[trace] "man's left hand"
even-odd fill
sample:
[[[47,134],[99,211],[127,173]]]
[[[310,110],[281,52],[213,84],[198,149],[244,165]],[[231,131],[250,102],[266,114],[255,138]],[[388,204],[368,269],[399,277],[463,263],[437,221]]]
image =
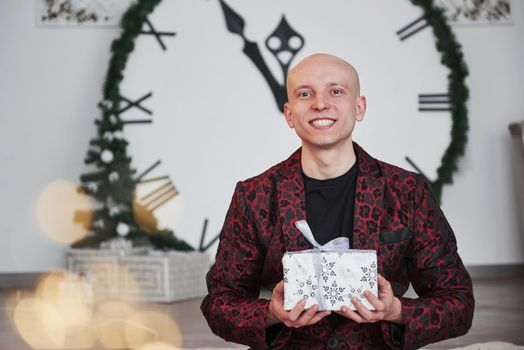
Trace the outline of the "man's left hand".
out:
[[[371,323],[383,320],[393,322],[399,324],[403,324],[402,306],[400,300],[394,296],[390,282],[386,280],[383,276],[378,275],[378,297],[374,295],[371,291],[367,290],[364,294],[366,298],[375,308],[375,310],[369,310],[355,297],[352,298],[352,302],[356,309],[355,312],[345,305],[337,313],[350,319],[358,323]]]

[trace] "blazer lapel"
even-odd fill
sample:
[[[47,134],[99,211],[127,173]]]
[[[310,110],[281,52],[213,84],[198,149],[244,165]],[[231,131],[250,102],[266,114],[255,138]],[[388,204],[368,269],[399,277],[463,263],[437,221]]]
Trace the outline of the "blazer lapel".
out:
[[[277,196],[279,211],[279,218],[282,229],[286,251],[294,251],[308,249],[312,249],[311,245],[294,225],[297,220],[306,220],[306,210],[304,185],[301,170],[301,147],[284,162],[280,171],[280,175],[282,178],[277,181]]]
[[[381,224],[381,219],[384,213],[384,201],[385,179],[382,174],[377,162],[358,145],[353,143],[358,162],[358,170],[355,197],[355,208],[352,247],[355,249],[373,249],[378,251],[379,245],[379,235]]]

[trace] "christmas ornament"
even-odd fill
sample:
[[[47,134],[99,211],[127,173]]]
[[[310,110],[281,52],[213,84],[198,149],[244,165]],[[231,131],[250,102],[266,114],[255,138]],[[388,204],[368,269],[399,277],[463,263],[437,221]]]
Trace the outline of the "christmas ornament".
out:
[[[124,223],[121,222],[117,224],[116,230],[118,235],[122,237],[126,236],[129,232],[130,229],[128,225]]]
[[[110,163],[114,158],[113,152],[112,152],[109,150],[105,150],[101,152],[101,157],[100,155],[101,160],[105,163]]]

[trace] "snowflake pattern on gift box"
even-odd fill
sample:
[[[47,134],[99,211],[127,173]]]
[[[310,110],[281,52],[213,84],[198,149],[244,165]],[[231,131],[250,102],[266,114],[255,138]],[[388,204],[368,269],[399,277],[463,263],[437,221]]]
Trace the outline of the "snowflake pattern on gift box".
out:
[[[332,286],[323,286],[324,291],[323,295],[324,299],[325,300],[330,302],[332,306],[338,301],[343,301],[344,299],[342,294],[346,288],[344,287],[339,287],[336,282],[335,280],[331,285]]]
[[[313,284],[312,276],[308,276],[306,282],[301,281],[297,279],[295,280],[296,284],[299,288],[292,294],[298,296],[299,296],[306,300],[310,297],[313,298],[317,298],[317,293],[316,291],[318,287],[316,284]],[[314,277],[315,281],[317,279],[317,275],[315,275]]]
[[[361,286],[357,288],[351,287],[349,289],[349,293],[347,296],[350,301],[353,298],[351,297],[356,297],[360,299],[363,299],[364,297],[364,288],[365,287]]]
[[[335,262],[328,262],[325,257],[322,257],[321,264],[321,272],[322,278],[326,283],[329,277],[330,276],[336,276],[336,274],[334,270]]]
[[[285,268],[283,269],[284,275],[283,279],[284,283],[288,283],[288,275],[287,277],[289,270],[289,268]]]
[[[368,267],[361,267],[362,271],[364,275],[361,279],[362,282],[368,282],[371,288],[373,288],[375,284],[375,281],[377,277],[377,266],[375,262],[371,262],[373,263]]]
[[[349,292],[346,296],[348,301],[350,302],[350,306],[353,307],[354,307],[353,303],[351,301],[354,296],[360,300],[362,300],[365,298],[364,293],[364,288],[361,284],[361,286],[357,288],[355,288],[352,286],[349,287]]]

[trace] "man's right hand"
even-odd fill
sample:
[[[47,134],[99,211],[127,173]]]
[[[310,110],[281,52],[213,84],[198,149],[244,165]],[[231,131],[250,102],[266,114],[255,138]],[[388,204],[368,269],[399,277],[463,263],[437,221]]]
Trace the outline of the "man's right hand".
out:
[[[331,311],[327,311],[317,312],[319,307],[317,303],[304,312],[306,301],[302,300],[295,305],[292,310],[288,311],[284,310],[284,285],[282,280],[273,289],[271,301],[270,299],[268,314],[266,320],[266,327],[282,322],[288,327],[297,328],[312,325],[316,323],[331,313]]]

